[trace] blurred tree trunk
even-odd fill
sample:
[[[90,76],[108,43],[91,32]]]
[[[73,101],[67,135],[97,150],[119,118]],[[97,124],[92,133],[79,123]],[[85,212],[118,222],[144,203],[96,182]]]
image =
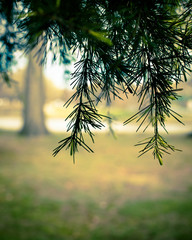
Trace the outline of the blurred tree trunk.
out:
[[[42,66],[38,64],[37,60],[34,56],[35,52],[33,51],[29,53],[29,55],[28,64],[26,72],[25,80],[24,93],[24,109],[23,114],[24,124],[22,129],[20,133],[24,135],[30,136],[33,135],[44,135],[48,133],[48,132],[45,125],[45,117],[44,115],[43,108],[45,96],[44,84],[42,70]]]

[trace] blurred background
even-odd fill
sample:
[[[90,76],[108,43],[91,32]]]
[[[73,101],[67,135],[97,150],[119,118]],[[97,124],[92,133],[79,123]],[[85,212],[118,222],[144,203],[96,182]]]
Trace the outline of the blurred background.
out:
[[[140,147],[133,146],[141,140],[151,135],[151,128],[146,133],[142,133],[142,129],[136,133],[137,125],[133,123],[129,125],[123,126],[123,122],[137,111],[138,105],[136,97],[131,96],[123,101],[117,100],[107,107],[104,102],[99,105],[99,111],[113,117],[113,121],[100,132],[95,132],[95,144],[89,143],[95,153],[90,154],[82,150],[77,154],[75,165],[69,155],[68,151],[63,151],[54,158],[51,152],[62,138],[66,137],[66,124],[65,119],[71,111],[73,106],[66,109],[62,106],[72,94],[72,90],[64,79],[68,79],[72,68],[69,64],[65,69],[58,66],[51,67],[48,63],[41,80],[35,73],[39,71],[34,62],[29,64],[29,60],[23,59],[20,65],[16,66],[11,76],[11,86],[0,81],[0,240],[7,240],[97,240],[122,240],[126,239],[137,240],[190,240],[192,235],[192,146],[192,82],[190,76],[188,82],[183,84],[179,100],[173,103],[173,110],[182,115],[183,125],[172,119],[167,119],[167,127],[169,134],[163,133],[169,143],[182,150],[164,156],[164,165],[160,166],[157,159],[154,160],[151,152],[138,158]],[[40,99],[35,95],[40,87],[37,82],[43,82]],[[26,78],[36,86],[29,91]],[[35,126],[36,130],[29,129],[28,124]],[[31,113],[25,112],[27,107]],[[30,70],[32,64],[35,68]]]

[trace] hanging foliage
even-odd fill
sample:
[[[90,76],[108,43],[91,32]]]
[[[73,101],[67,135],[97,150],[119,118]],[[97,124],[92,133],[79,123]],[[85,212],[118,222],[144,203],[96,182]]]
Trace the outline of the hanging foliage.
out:
[[[7,72],[13,60],[13,53],[17,48],[28,52],[37,45],[40,38],[42,43],[41,50],[42,62],[45,62],[49,51],[53,52],[53,60],[58,58],[65,65],[69,50],[75,53],[79,52],[81,56],[75,65],[75,70],[71,77],[71,83],[75,91],[71,97],[65,105],[66,107],[75,102],[74,110],[67,118],[69,122],[68,128],[69,136],[60,141],[60,145],[53,152],[54,157],[62,148],[68,148],[73,158],[80,147],[92,152],[84,139],[84,134],[88,134],[93,142],[94,140],[93,128],[101,129],[103,125],[102,119],[106,117],[97,112],[97,103],[105,99],[109,104],[111,99],[120,98],[120,93],[137,95],[140,105],[138,113],[126,120],[123,124],[127,124],[134,120],[139,123],[138,130],[144,125],[144,131],[150,124],[154,130],[154,135],[138,145],[144,145],[141,151],[141,155],[151,150],[161,165],[163,154],[177,149],[165,141],[159,132],[159,126],[166,128],[165,122],[166,118],[173,117],[180,122],[180,115],[172,110],[171,102],[178,99],[179,83],[187,80],[187,74],[190,70],[192,60],[191,56],[192,40],[192,4],[190,0],[165,0],[161,1],[155,0],[136,0],[132,1],[126,0],[113,1],[105,0],[95,0],[55,1],[51,0],[35,1],[26,0],[18,1],[0,1],[0,20],[6,22],[6,32],[0,32],[1,51],[0,56],[0,72]]]

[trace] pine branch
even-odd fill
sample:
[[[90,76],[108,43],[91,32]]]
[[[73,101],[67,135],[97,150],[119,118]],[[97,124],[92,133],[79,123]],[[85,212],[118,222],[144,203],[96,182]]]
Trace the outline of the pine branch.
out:
[[[53,150],[53,156],[56,156],[63,148],[70,149],[70,155],[73,156],[73,160],[75,163],[75,154],[78,150],[78,147],[82,147],[89,152],[94,152],[84,141],[83,132],[88,134],[93,143],[94,141],[94,135],[91,129],[99,129],[101,130],[104,125],[102,122],[103,117],[108,117],[101,114],[99,114],[92,99],[91,95],[95,97],[95,91],[98,86],[99,81],[99,77],[94,79],[94,73],[96,70],[94,64],[92,66],[92,60],[87,58],[86,58],[79,61],[76,65],[76,71],[72,74],[73,82],[73,86],[76,87],[76,91],[71,98],[67,101],[66,106],[68,107],[75,99],[80,101],[74,106],[74,110],[69,114],[66,120],[69,120],[67,131],[72,133],[69,136],[58,143],[63,143]],[[83,100],[86,99],[87,101]]]

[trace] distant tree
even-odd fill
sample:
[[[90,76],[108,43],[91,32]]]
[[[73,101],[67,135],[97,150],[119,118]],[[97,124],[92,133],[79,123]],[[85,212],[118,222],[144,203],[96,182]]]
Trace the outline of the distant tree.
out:
[[[68,49],[81,55],[80,59],[75,64],[76,68],[71,79],[75,92],[65,105],[69,106],[74,100],[78,101],[73,111],[68,117],[69,123],[68,128],[69,136],[62,140],[59,145],[54,151],[54,156],[63,148],[70,149],[70,154],[74,156],[80,146],[90,152],[93,152],[84,141],[83,132],[87,133],[94,142],[94,135],[90,128],[101,128],[103,116],[97,112],[97,103],[104,99],[108,102],[113,98],[118,98],[121,91],[126,95],[133,94],[138,96],[140,103],[139,112],[124,122],[125,125],[134,120],[139,122],[139,129],[146,121],[146,127],[150,125],[154,128],[154,135],[143,142],[144,147],[141,151],[141,155],[151,150],[162,165],[162,155],[170,150],[175,151],[174,147],[166,142],[159,132],[159,125],[165,129],[165,121],[167,117],[173,117],[180,122],[179,115],[172,110],[171,102],[177,99],[178,86],[182,79],[187,80],[186,72],[190,70],[192,42],[192,0],[118,0],[64,0],[24,0],[18,1],[14,0],[0,1],[0,10],[1,18],[6,24],[6,31],[0,38],[1,43],[0,68],[1,73],[8,71],[13,59],[13,52],[18,48],[28,51],[36,46],[43,34],[42,51],[42,62],[46,62],[47,53],[51,51],[53,55],[53,61],[58,58],[64,65],[68,60]]]
[[[45,93],[42,68],[42,65],[39,65],[36,61],[34,57],[35,51],[34,53],[33,51],[29,53],[28,61],[28,65],[26,70],[26,74],[24,84],[24,99],[23,97],[24,103],[23,116],[24,124],[22,129],[20,133],[23,135],[31,136],[44,135],[48,133],[48,132],[45,125],[45,118],[43,109],[45,98]]]

